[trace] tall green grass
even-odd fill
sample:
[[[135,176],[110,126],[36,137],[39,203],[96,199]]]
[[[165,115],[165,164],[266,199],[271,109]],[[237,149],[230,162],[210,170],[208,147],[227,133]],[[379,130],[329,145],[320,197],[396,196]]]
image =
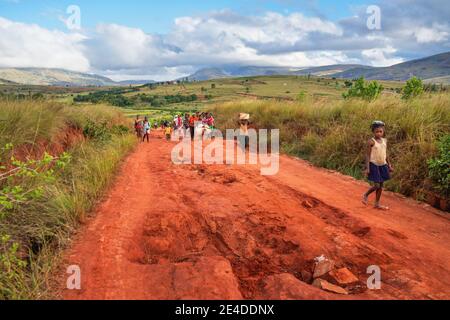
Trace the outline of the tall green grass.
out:
[[[31,151],[40,142],[59,142],[58,140],[67,128],[82,130],[88,119],[98,123],[106,121],[112,126],[122,124],[127,121],[117,109],[100,105],[86,106],[67,106],[63,104],[41,100],[34,101],[0,100],[0,146],[10,143],[17,147],[28,147],[26,151]],[[3,154],[0,154],[0,161],[5,161]]]
[[[249,101],[233,102],[213,106],[212,111],[216,114],[217,122],[222,129],[235,128],[239,112],[251,113],[253,124],[258,128],[279,129],[283,152],[306,159],[319,166],[339,171],[361,179],[367,142],[371,137],[370,124],[375,120],[384,120],[387,125],[386,135],[389,141],[389,152],[395,167],[395,174],[387,186],[391,190],[421,199],[425,191],[432,189],[428,177],[427,161],[436,155],[436,141],[442,136],[450,133],[450,94],[437,94],[435,95],[425,95],[419,98],[407,101],[395,96],[385,96],[372,102],[355,99],[343,101],[323,100],[319,101],[310,99],[294,103],[266,101]]]
[[[0,220],[0,237],[8,234],[10,238],[0,242],[0,290],[0,299],[44,299],[52,297],[51,286],[52,273],[59,257],[60,249],[67,244],[69,236],[90,211],[110,183],[121,160],[136,144],[135,136],[113,129],[117,126],[128,126],[129,122],[120,112],[111,108],[96,106],[74,107],[47,102],[13,102],[1,101],[0,109],[0,126],[0,145],[11,143],[26,158],[25,149],[31,157],[35,155],[33,148],[39,144],[51,149],[53,144],[58,144],[63,132],[70,129],[75,134],[82,135],[83,129],[88,123],[108,124],[111,131],[107,139],[80,139],[66,151],[71,155],[71,161],[63,171],[56,174],[54,183],[45,186],[43,197],[24,205],[17,206]],[[9,160],[5,151],[1,156],[0,160],[4,165]]]

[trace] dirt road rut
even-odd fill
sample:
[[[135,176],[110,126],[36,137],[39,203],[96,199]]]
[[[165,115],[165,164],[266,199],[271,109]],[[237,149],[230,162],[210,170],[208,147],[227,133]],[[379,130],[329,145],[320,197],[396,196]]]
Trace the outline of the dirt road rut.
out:
[[[142,144],[126,159],[112,188],[91,218],[75,237],[73,245],[66,254],[63,269],[69,265],[80,265],[82,274],[82,290],[72,291],[61,288],[61,296],[66,299],[394,299],[450,299],[450,221],[433,209],[393,194],[385,195],[385,201],[392,209],[388,212],[378,211],[364,206],[359,199],[368,185],[342,175],[313,167],[303,161],[282,156],[279,175],[264,178],[256,166],[205,166],[201,165],[175,166],[170,160],[170,151],[174,144],[165,142],[159,134],[153,136],[149,144]],[[347,267],[361,281],[346,295],[336,295],[311,286],[315,257],[323,255],[336,262],[337,267]],[[368,277],[367,268],[371,265],[379,265],[382,271],[382,290],[367,290],[365,284]]]

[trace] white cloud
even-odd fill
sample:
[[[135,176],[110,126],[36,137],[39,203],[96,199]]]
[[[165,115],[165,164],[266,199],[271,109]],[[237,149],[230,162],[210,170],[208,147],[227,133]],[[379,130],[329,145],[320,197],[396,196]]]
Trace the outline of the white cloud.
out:
[[[118,80],[126,78],[163,80],[176,78],[187,75],[204,66],[237,65],[305,67],[345,63],[362,63],[377,66],[385,66],[403,62],[404,53],[421,55],[429,46],[435,51],[449,47],[450,28],[447,22],[433,23],[426,19],[415,18],[414,23],[395,6],[383,11],[383,30],[376,32],[367,31],[364,14],[336,22],[314,17],[308,17],[298,12],[284,14],[269,12],[259,15],[246,16],[227,10],[210,12],[200,16],[182,17],[175,19],[172,29],[165,35],[148,34],[141,29],[115,24],[99,24],[95,29],[72,32],[45,29],[37,25],[14,22],[0,17],[0,67],[35,67],[62,68],[84,72],[88,71],[103,74]]]
[[[102,24],[97,27],[95,33],[85,41],[85,52],[93,68],[97,70],[109,70],[107,74],[113,73],[112,77],[121,78],[123,74],[118,76],[113,70],[119,70],[126,73],[131,69],[136,70],[140,67],[144,76],[150,69],[159,71],[155,78],[177,76],[185,76],[187,68],[178,68],[182,66],[190,66],[192,70],[196,66],[237,64],[246,65],[289,66],[297,67],[338,63],[342,63],[349,59],[341,52],[324,51],[316,52],[303,52],[295,51],[284,53],[270,54],[262,53],[248,43],[283,43],[288,46],[293,44],[305,37],[311,32],[316,32],[338,36],[342,34],[341,29],[332,23],[315,18],[306,18],[299,14],[292,14],[288,16],[272,13],[268,13],[260,17],[245,17],[237,15],[229,11],[222,11],[212,13],[204,17],[178,17],[171,32],[164,36],[159,36],[147,34],[140,29],[132,28],[114,24]]]
[[[0,17],[0,67],[32,67],[55,68],[63,68],[75,71],[80,71],[84,72],[89,71],[90,67],[89,61],[82,52],[83,47],[82,42],[87,38],[79,33],[66,33],[59,31],[52,31],[33,24],[26,24],[14,22]]]
[[[119,69],[155,66],[159,66],[168,58],[173,58],[175,54],[169,47],[164,45],[163,41],[160,37],[148,34],[140,29],[123,26],[115,24],[101,24],[97,26],[95,34],[89,39],[85,41],[86,47],[85,52],[94,67],[98,69]]]
[[[166,36],[167,41],[178,46],[183,50],[175,56],[184,64],[245,64],[279,66],[307,66],[325,63],[334,63],[342,61],[343,54],[337,51],[334,57],[325,51],[318,53],[308,53],[291,50],[290,52],[270,54],[258,51],[258,45],[271,44],[290,47],[303,40],[311,33],[319,33],[334,36],[342,36],[342,30],[332,22],[324,21],[318,18],[308,18],[299,13],[294,13],[286,16],[277,13],[269,12],[262,16],[245,17],[226,10],[212,13],[202,18],[183,17],[176,19],[174,28],[171,33]]]
[[[102,70],[97,71],[102,73],[111,79],[116,81],[129,80],[151,80],[160,81],[171,80],[180,78],[185,77],[195,72],[196,68],[189,66],[180,66],[176,67],[156,67],[141,69],[143,68],[132,69],[100,71]]]
[[[404,59],[397,57],[390,57],[398,51],[389,45],[388,47],[384,48],[376,48],[362,51],[362,55],[369,61],[372,66],[379,67],[389,66],[397,64],[404,62]]]
[[[438,26],[434,26],[433,28],[422,27],[418,28],[414,31],[414,35],[418,43],[425,43],[440,42],[448,40],[449,34],[449,32],[445,31],[443,27]]]
[[[183,17],[176,20],[175,29],[170,33],[168,37],[171,41],[184,44],[181,47],[194,50],[199,49],[209,49],[217,52],[217,47],[222,48],[238,46],[250,43],[259,44],[276,43],[281,46],[286,45],[293,45],[305,38],[312,32],[337,36],[341,36],[343,32],[340,27],[331,22],[325,21],[318,18],[308,18],[299,13],[294,13],[286,16],[277,13],[269,12],[262,16],[244,17],[229,11],[221,11],[202,18]]]

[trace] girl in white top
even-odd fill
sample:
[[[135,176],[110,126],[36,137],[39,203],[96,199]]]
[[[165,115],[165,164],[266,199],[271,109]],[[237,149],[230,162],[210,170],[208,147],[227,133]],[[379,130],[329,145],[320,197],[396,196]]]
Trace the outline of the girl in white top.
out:
[[[384,138],[385,134],[385,124],[381,121],[375,121],[371,126],[374,136],[368,143],[368,147],[366,157],[366,167],[365,174],[368,178],[369,181],[373,183],[373,187],[366,192],[363,197],[363,204],[368,205],[369,196],[376,191],[375,209],[389,210],[389,208],[380,204],[380,202],[384,185],[384,182],[390,180],[390,175],[393,171],[392,165],[388,157],[387,148],[387,139]]]

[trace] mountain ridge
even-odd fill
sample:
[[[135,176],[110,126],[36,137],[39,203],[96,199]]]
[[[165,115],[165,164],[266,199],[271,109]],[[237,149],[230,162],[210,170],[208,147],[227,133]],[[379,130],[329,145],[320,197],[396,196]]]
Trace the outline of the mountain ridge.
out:
[[[200,81],[232,77],[258,76],[271,75],[291,75],[304,76],[308,75],[324,77],[330,77],[351,79],[363,77],[369,80],[387,80],[404,81],[409,79],[413,76],[418,77],[428,82],[439,81],[446,83],[450,83],[450,52],[447,52],[405,62],[388,67],[374,67],[365,65],[351,64],[340,64],[324,66],[300,68],[284,67],[264,67],[244,66],[238,67],[228,66],[208,68],[203,68],[186,78],[190,80]]]
[[[388,67],[373,68],[369,70],[363,70],[359,68],[351,69],[334,75],[335,77],[342,78],[358,78],[362,76],[369,80],[390,80],[405,81],[415,76],[425,80],[442,77],[450,76],[450,52],[443,53],[423,58],[413,60],[405,62]]]
[[[114,81],[108,77],[95,74],[79,72],[55,68],[0,68],[0,79],[4,82],[26,85],[69,86],[78,86],[82,87],[95,86],[114,86],[137,85],[155,82],[152,80],[136,80]]]
[[[275,67],[253,66],[234,66],[212,67],[204,68],[187,77],[190,81],[200,81],[232,77],[259,76],[288,75],[308,75],[308,74],[320,76],[324,76],[335,73],[345,71],[352,68],[359,67],[366,67],[361,65],[347,65],[342,64],[338,65],[324,66],[306,68],[286,67]]]

